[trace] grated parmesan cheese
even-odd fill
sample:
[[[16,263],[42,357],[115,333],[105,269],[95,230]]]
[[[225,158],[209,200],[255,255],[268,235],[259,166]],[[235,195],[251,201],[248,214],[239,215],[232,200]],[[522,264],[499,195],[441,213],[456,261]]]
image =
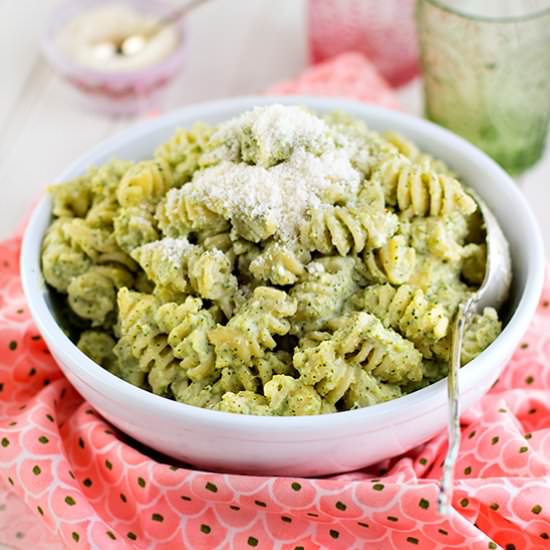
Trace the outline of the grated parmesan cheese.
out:
[[[188,241],[185,237],[176,239],[172,238],[166,238],[143,245],[140,248],[141,251],[148,252],[158,251],[162,254],[162,259],[167,261],[177,267],[181,266],[183,262],[185,254],[197,247]]]
[[[228,151],[233,151],[239,130],[246,126],[251,128],[257,142],[261,144],[262,155],[273,156],[275,148],[282,144],[288,155],[285,159],[273,165],[251,165],[233,158],[233,153],[216,165],[197,172],[191,182],[180,189],[171,191],[167,198],[167,209],[175,200],[178,194],[184,195],[232,221],[245,219],[249,225],[256,223],[262,227],[263,237],[272,235],[280,241],[292,241],[297,237],[299,225],[309,209],[348,200],[357,193],[362,177],[351,163],[349,151],[344,148],[337,148],[331,133],[325,122],[300,108],[276,105],[254,109],[221,126],[218,138],[223,137]],[[312,144],[320,147],[320,152],[312,152]]]

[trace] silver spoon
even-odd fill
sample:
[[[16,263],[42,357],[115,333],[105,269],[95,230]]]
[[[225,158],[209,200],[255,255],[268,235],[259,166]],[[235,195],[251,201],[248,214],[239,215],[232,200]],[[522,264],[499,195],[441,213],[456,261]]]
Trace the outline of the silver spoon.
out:
[[[140,52],[151,39],[164,27],[175,22],[183,17],[200,5],[207,2],[209,0],[191,0],[186,4],[171,11],[159,18],[146,30],[125,36],[114,37],[110,40],[106,40],[98,43],[94,46],[93,54],[96,58],[105,60],[106,59],[116,57],[130,57],[135,55]]]
[[[482,215],[486,234],[487,254],[485,276],[479,289],[459,306],[452,328],[452,341],[450,365],[448,375],[448,400],[449,406],[448,449],[444,464],[438,499],[438,507],[441,514],[448,514],[452,497],[452,489],[454,477],[454,467],[457,457],[460,444],[460,414],[458,376],[461,362],[461,354],[465,327],[475,313],[482,312],[485,307],[491,306],[498,309],[507,298],[511,283],[512,271],[508,243],[496,219],[484,201],[475,192],[468,190],[479,206]]]

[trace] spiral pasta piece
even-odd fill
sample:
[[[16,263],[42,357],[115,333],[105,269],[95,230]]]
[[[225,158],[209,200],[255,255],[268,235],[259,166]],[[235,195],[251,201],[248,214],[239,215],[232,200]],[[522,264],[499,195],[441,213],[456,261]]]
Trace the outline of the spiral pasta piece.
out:
[[[117,199],[120,205],[124,208],[134,206],[149,202],[156,203],[174,185],[172,174],[165,162],[161,161],[143,161],[134,165],[126,172],[119,185],[117,191]]]
[[[78,247],[71,243],[70,239],[66,236],[65,230],[67,223],[72,219],[68,218],[60,218],[53,222],[46,232],[42,245],[42,272],[47,283],[60,292],[65,292],[73,279],[86,271],[89,267],[91,262],[88,256]]]
[[[422,376],[422,356],[412,343],[405,339],[392,329],[384,327],[382,323],[373,315],[364,312],[352,313],[347,319],[344,326],[335,332],[332,339],[336,344],[336,352],[341,356],[345,357],[347,362],[360,365],[368,372],[385,382],[401,384],[406,382],[419,380]]]
[[[309,386],[314,386],[326,402],[334,404],[343,397],[353,380],[355,369],[359,367],[346,361],[344,357],[337,353],[336,339],[331,339],[322,342],[315,346],[298,351],[294,355],[294,366],[300,374],[300,381]]]
[[[343,399],[344,405],[346,409],[355,409],[365,407],[395,399],[401,396],[402,392],[400,386],[394,384],[382,382],[364,370],[362,369],[354,369],[354,377]]]
[[[175,293],[185,293],[188,288],[188,264],[191,253],[201,250],[196,245],[192,245],[186,238],[174,239],[169,237],[140,246],[132,251],[131,256],[135,259],[151,281],[160,287],[166,288]]]
[[[121,180],[132,165],[132,162],[115,159],[98,168],[91,168],[86,175],[89,179],[93,198],[92,204],[86,216],[87,223],[92,227],[99,228],[112,227],[114,218],[116,216],[119,206],[116,196],[117,189]]]
[[[97,228],[92,227],[86,220],[75,218],[67,221],[64,231],[68,234],[73,245],[83,250],[91,259],[95,263],[101,264],[108,263],[119,263],[132,270],[136,269],[136,264],[129,255],[120,248],[113,233],[107,229]]]
[[[310,212],[309,219],[302,224],[300,231],[300,241],[307,250],[317,250],[324,254],[331,254],[336,250],[340,255],[344,256],[351,252],[358,253],[365,249],[369,250],[382,246],[397,229],[397,217],[389,212],[327,205]]]
[[[154,155],[156,160],[164,162],[169,168],[174,182],[178,186],[190,180],[192,175],[199,167],[201,155],[209,149],[209,143],[213,128],[203,123],[195,123],[190,130],[184,129],[178,129],[170,139],[157,148]]]
[[[286,335],[291,327],[288,318],[296,313],[296,301],[283,291],[268,287],[257,287],[251,296],[228,322],[226,326],[219,326],[209,332],[209,337],[215,348],[217,357],[216,366],[220,368],[242,364],[249,365],[254,358],[262,357],[266,350],[273,350],[276,345],[273,335]]]
[[[131,291],[123,287],[118,293],[117,298],[121,339],[126,341],[132,356],[137,360],[141,371],[149,374],[148,379],[154,393],[164,395],[169,393],[169,387],[182,369],[175,357],[166,335],[158,326],[155,320],[155,313],[158,307],[158,301],[152,296]]]
[[[396,288],[387,284],[367,286],[356,298],[355,304],[361,309],[375,316],[383,322],[384,326],[392,328],[411,341],[427,356],[431,358],[431,345],[446,336],[449,324],[449,319],[443,307],[437,304],[430,303],[422,290],[408,285],[402,285]]]
[[[297,308],[293,320],[291,333],[296,334],[318,330],[324,327],[327,321],[340,314],[345,302],[357,290],[357,285],[354,279],[354,271],[355,263],[352,258],[328,257],[310,263],[307,268],[308,272],[300,283],[296,284],[290,291],[290,296],[296,300]]]
[[[123,287],[132,287],[134,279],[130,272],[125,267],[114,265],[93,265],[86,271],[72,280],[67,288],[68,302],[72,310],[82,318],[91,321],[93,326],[107,326],[113,324],[116,319],[116,299],[118,290]]]
[[[188,378],[192,381],[211,381],[215,376],[215,358],[214,349],[208,338],[208,332],[216,326],[216,322],[210,312],[202,308],[202,302],[199,298],[187,297],[182,304],[170,303],[162,305],[155,314],[155,320],[161,330],[168,334],[168,343],[172,348],[174,356],[181,360],[180,364]]]
[[[191,233],[207,229],[207,230],[218,233],[228,230],[230,224],[222,216],[212,211],[199,201],[195,200],[184,187],[180,189],[171,189],[166,195],[164,199],[160,201],[156,213],[156,217],[159,227],[164,235],[174,237],[187,236]]]
[[[53,215],[57,217],[76,217],[81,218],[85,217],[91,205],[92,199],[92,195],[89,177],[83,176],[70,181],[60,184],[53,185],[48,187],[48,191],[51,195],[53,204],[52,209]]]
[[[114,359],[113,350],[116,342],[108,332],[97,330],[85,330],[80,336],[77,345],[80,350],[95,362],[107,368],[111,365]]]
[[[305,272],[304,264],[309,262],[311,257],[308,253],[302,250],[297,250],[292,247],[275,242],[270,242],[264,249],[249,265],[250,273],[257,279],[263,281],[268,281],[275,285],[286,285],[293,284],[303,276]]]
[[[444,216],[456,211],[466,214],[472,214],[476,209],[476,203],[466,192],[460,183],[453,177],[428,170],[423,170],[402,156],[395,157],[391,156],[382,162],[372,174],[372,178],[380,181],[384,189],[387,204],[397,206],[399,210],[413,216]]]
[[[364,263],[362,267],[362,273],[370,282],[379,283],[389,282],[395,285],[406,283],[414,273],[416,264],[416,253],[414,248],[407,246],[405,238],[401,235],[394,236],[381,248],[365,253],[363,257]]]
[[[114,236],[117,243],[123,251],[129,254],[136,248],[145,244],[158,240],[160,236],[157,230],[156,221],[152,210],[149,205],[141,205],[124,208],[120,208],[113,221],[114,225]]]

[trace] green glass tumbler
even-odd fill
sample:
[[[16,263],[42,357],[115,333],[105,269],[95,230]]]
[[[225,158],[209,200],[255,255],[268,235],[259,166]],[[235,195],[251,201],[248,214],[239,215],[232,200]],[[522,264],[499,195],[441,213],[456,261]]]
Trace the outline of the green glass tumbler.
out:
[[[519,174],[535,163],[543,154],[550,117],[550,0],[417,0],[417,25],[424,84],[426,114],[428,118],[464,137],[486,152],[512,174]]]

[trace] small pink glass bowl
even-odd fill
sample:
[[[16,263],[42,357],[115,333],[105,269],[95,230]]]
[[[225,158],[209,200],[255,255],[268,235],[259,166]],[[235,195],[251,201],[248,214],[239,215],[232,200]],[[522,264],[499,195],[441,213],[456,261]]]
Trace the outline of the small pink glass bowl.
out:
[[[42,46],[46,58],[59,75],[77,89],[86,106],[93,110],[112,115],[128,115],[146,111],[157,107],[162,93],[178,74],[184,58],[187,37],[183,20],[174,24],[180,35],[180,43],[174,51],[157,63],[138,69],[116,72],[98,70],[84,66],[73,60],[57,46],[55,38],[57,34],[70,20],[84,12],[104,4],[113,3],[109,0],[69,0],[60,5],[54,12],[44,35]],[[120,0],[145,14],[161,16],[169,9],[169,4],[156,0]]]

